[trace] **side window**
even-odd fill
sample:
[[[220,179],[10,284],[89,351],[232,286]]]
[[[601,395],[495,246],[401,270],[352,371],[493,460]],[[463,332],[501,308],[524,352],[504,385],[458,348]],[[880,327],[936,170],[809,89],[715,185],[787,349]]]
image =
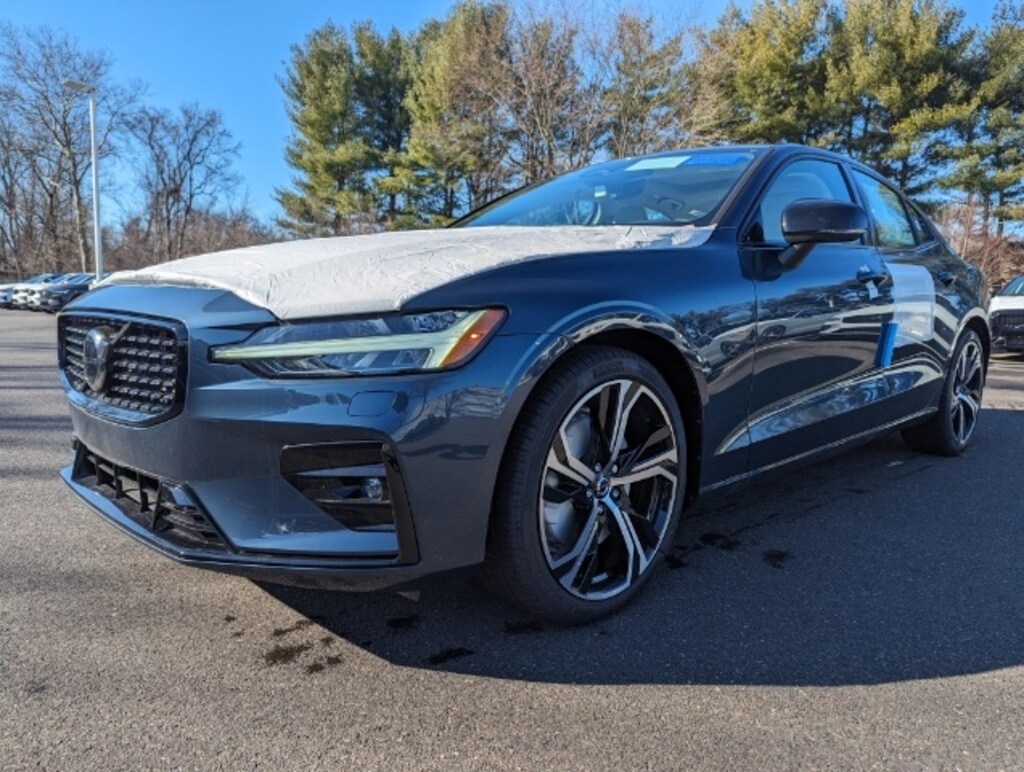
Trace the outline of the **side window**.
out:
[[[888,186],[872,177],[854,170],[853,174],[874,222],[876,245],[882,248],[899,248],[914,247],[917,243],[911,223],[898,193]]]
[[[918,244],[927,244],[936,241],[934,227],[925,215],[914,204],[910,204],[909,209]]]
[[[766,191],[759,206],[757,221],[748,233],[748,240],[765,243],[784,243],[781,227],[782,212],[789,204],[801,199],[822,199],[852,202],[851,196],[839,165],[827,161],[806,159],[796,161],[786,166],[772,182]]]

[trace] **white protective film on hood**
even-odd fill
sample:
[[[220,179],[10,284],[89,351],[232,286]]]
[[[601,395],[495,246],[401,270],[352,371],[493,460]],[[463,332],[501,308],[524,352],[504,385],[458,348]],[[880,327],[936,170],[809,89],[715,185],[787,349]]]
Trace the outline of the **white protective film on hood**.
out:
[[[535,227],[499,226],[395,232],[295,241],[226,251],[181,259],[133,271],[116,272],[99,285],[132,284],[188,286],[226,290],[285,319],[398,311],[408,299],[466,276],[511,263],[554,256],[601,251],[692,247],[705,243],[713,231],[713,226],[605,226]]]

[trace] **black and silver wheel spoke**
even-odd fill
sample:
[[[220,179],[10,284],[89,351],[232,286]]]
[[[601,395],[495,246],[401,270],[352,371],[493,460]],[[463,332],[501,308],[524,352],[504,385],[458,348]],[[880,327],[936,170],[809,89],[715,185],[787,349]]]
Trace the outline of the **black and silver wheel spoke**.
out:
[[[599,391],[597,412],[599,435],[602,441],[603,455],[611,459],[615,459],[623,447],[625,428],[632,410],[643,391],[641,385],[631,381],[616,381],[608,384]]]
[[[549,477],[544,487],[543,497],[545,501],[554,504],[559,504],[571,501],[579,501],[584,498],[589,486],[577,482],[571,479],[559,479],[556,474],[554,481]]]
[[[646,549],[652,550],[658,546],[660,539],[659,535],[653,524],[649,518],[639,513],[633,508],[632,504],[627,496],[623,496],[620,500],[616,501],[619,507],[630,519],[634,529],[640,541]]]
[[[679,453],[674,429],[664,404],[652,390],[637,380],[617,379],[594,388],[575,403],[558,428],[548,453],[541,492],[541,541],[550,570],[562,587],[579,598],[599,600],[612,597],[631,587],[649,567],[654,558],[670,522],[677,495]]]
[[[571,451],[565,435],[564,428],[560,428],[559,433],[556,437],[548,456],[547,464],[549,469],[583,486],[588,486],[595,480],[595,472]]]
[[[963,347],[955,366],[952,385],[953,391],[950,405],[952,433],[959,444],[964,445],[971,436],[976,425],[979,412],[984,375],[983,370],[983,356],[979,345],[973,340]]]
[[[551,569],[560,583],[567,589],[571,591],[583,589],[579,586],[588,583],[593,574],[597,541],[600,530],[600,524],[596,504],[592,509],[576,541],[570,550],[554,561],[549,561]]]
[[[662,477],[675,484],[677,477],[677,454],[674,447],[637,462],[620,470],[618,474],[611,477],[611,484],[615,486],[627,485],[657,477]]]

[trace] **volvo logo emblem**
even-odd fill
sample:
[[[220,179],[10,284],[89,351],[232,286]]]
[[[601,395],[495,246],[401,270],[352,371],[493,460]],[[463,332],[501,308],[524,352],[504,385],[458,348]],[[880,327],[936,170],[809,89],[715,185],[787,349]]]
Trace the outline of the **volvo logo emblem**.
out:
[[[113,346],[129,325],[125,326],[119,330],[113,327],[103,326],[90,329],[86,334],[83,347],[83,365],[85,381],[91,390],[97,393],[101,393],[106,383],[108,359]]]

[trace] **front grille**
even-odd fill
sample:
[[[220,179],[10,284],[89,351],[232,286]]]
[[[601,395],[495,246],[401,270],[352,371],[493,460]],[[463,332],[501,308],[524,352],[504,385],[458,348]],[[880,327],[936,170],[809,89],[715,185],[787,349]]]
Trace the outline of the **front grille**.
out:
[[[100,456],[78,442],[72,478],[76,482],[86,486],[113,502],[130,519],[167,541],[182,547],[221,551],[227,550],[227,544],[219,532],[187,490],[179,484],[162,480],[138,470],[117,464]]]
[[[79,404],[105,414],[114,419],[132,423],[150,423],[167,418],[179,412],[183,401],[187,361],[185,332],[183,326],[173,323],[99,315],[65,315],[59,321],[60,365],[72,390],[80,396]],[[96,329],[103,330],[112,342],[105,362],[106,376],[99,389],[94,389],[86,379],[85,344],[87,334]]]
[[[1017,336],[1024,335],[1024,313],[1017,312],[1011,313],[996,313],[991,316],[991,325],[993,334],[998,337],[1006,335],[1012,335]]]

